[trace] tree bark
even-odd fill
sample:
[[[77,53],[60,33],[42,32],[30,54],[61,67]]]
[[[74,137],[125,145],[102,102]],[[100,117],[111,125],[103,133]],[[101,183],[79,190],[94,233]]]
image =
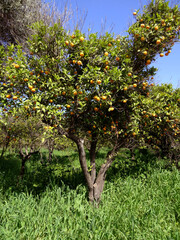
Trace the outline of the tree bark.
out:
[[[93,184],[90,173],[89,173],[87,165],[85,149],[84,148],[84,140],[82,139],[77,139],[76,143],[78,148],[79,155],[79,159],[82,170],[85,177],[86,181],[89,191],[89,199],[92,203],[94,201],[93,192]]]
[[[58,127],[58,131],[60,135],[64,135],[76,143],[78,149],[80,165],[82,170],[85,177],[88,188],[88,192],[89,200],[90,202],[99,204],[101,195],[103,191],[106,175],[107,170],[108,170],[112,163],[115,157],[118,150],[119,150],[120,146],[117,141],[112,150],[108,152],[106,159],[106,163],[102,165],[98,174],[96,178],[96,167],[95,163],[96,157],[96,152],[97,140],[95,140],[91,142],[90,155],[90,159],[92,167],[91,171],[91,175],[88,170],[86,158],[86,155],[84,147],[84,140],[80,138],[79,138],[73,134],[69,134],[69,133],[64,131],[59,125]]]
[[[22,159],[21,164],[20,177],[22,179],[23,179],[25,171],[25,164],[27,160],[26,156],[25,158]]]
[[[96,162],[95,164],[96,156],[96,152],[97,140],[92,140],[90,150],[89,152],[90,156],[91,174],[90,172],[91,176],[91,179],[94,184],[96,177]]]

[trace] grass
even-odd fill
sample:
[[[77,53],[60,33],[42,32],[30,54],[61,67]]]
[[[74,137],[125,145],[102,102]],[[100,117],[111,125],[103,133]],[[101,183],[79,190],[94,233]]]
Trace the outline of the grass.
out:
[[[70,168],[74,167],[78,168],[77,152],[68,152],[56,153],[56,156],[52,164],[43,167],[34,159],[27,164],[27,170],[25,180],[18,186],[13,181],[12,176],[18,174],[18,156],[6,156],[5,160],[1,162],[0,167],[1,171],[0,180],[0,239],[3,240],[69,240],[87,240],[91,239],[96,240],[162,240],[180,240],[180,175],[178,170],[174,168],[167,168],[167,163],[163,161],[159,162],[155,161],[150,153],[141,153],[137,151],[134,162],[129,157],[128,153],[125,149],[118,157],[112,168],[109,172],[99,208],[92,207],[87,200],[86,189],[83,178],[82,173],[78,170],[72,173]],[[101,163],[107,150],[103,149],[98,156],[99,163]],[[38,185],[38,178],[41,185]],[[65,165],[69,166],[66,170]],[[59,169],[56,167],[59,163]],[[72,182],[76,179],[76,183]]]

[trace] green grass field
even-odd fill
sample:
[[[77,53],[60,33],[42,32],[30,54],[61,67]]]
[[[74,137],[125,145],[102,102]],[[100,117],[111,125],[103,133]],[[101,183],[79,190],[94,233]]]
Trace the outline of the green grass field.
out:
[[[18,182],[18,178],[20,163],[18,156],[7,154],[0,162],[0,240],[63,240],[68,239],[87,240],[91,239],[96,240],[159,240],[180,240],[180,174],[178,170],[172,167],[164,160],[158,161],[154,156],[149,153],[141,153],[137,151],[135,157],[135,161],[130,159],[128,151],[124,150],[117,158],[113,166],[108,173],[105,188],[99,208],[96,208],[90,205],[87,199],[87,192],[82,173],[79,167],[78,157],[77,152],[70,151],[54,152],[54,158],[52,164],[41,164],[39,160],[39,155],[33,157],[27,164],[26,173],[23,181]],[[99,164],[103,161],[107,149],[104,149],[97,155]],[[45,160],[45,151],[43,157]]]

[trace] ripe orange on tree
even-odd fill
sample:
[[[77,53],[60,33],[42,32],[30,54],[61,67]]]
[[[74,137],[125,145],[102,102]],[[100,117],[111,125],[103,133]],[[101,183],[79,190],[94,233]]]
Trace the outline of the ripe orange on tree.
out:
[[[102,96],[102,98],[101,96],[102,100],[106,100],[107,98],[107,96]]]
[[[157,45],[161,43],[161,40],[159,38],[156,42]]]
[[[147,65],[151,64],[151,60],[147,60],[146,62],[146,66]]]
[[[68,46],[69,45],[69,41],[65,41],[66,46]]]

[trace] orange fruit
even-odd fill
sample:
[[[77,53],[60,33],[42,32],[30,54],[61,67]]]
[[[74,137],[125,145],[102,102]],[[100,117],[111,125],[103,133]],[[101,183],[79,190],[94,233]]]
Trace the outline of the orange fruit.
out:
[[[74,39],[75,37],[75,35],[73,33],[71,37]]]
[[[83,57],[84,57],[84,52],[80,52],[80,56]]]
[[[75,96],[78,94],[77,91],[74,91],[73,94]]]
[[[162,53],[160,53],[160,57],[163,57],[165,55]]]
[[[54,101],[51,99],[48,101],[51,103]]]
[[[116,57],[116,61],[119,61],[121,59],[118,57]]]
[[[131,74],[129,71],[128,76],[132,76],[132,72]]]
[[[146,56],[148,53],[149,52],[145,51],[142,53]]]
[[[69,41],[65,41],[66,46],[68,46],[69,45]]]
[[[82,62],[80,61],[77,62],[78,65],[82,65]]]
[[[96,96],[92,97],[95,99],[93,100],[100,101],[100,97]]]
[[[153,28],[157,31],[159,28],[160,27],[156,26]]]
[[[133,87],[136,88],[137,86],[137,84],[133,84]]]
[[[147,24],[146,29],[150,29],[150,26],[148,25]]]
[[[84,41],[84,37],[80,37],[80,41],[83,42]]]
[[[110,106],[112,107],[109,107],[108,111],[114,111],[114,107]]]
[[[9,95],[6,95],[6,98],[11,98],[11,95],[7,94]]]
[[[95,106],[94,111],[98,112],[96,111],[98,111],[100,110],[96,107]]]
[[[19,98],[17,96],[13,96],[13,100],[17,100]]]
[[[31,91],[34,92],[36,91],[35,88],[32,88]]]
[[[157,45],[161,43],[161,40],[159,38],[156,42]]]
[[[66,92],[64,91],[63,90],[62,95],[66,95]]]
[[[146,62],[146,66],[147,65],[151,64],[151,60],[147,60]]]
[[[137,16],[137,12],[133,12],[134,17],[136,14]]]
[[[72,107],[70,105],[66,105],[67,109],[68,108]]]
[[[123,103],[126,103],[127,102],[126,98],[124,101],[123,99]]]
[[[101,84],[101,80],[97,80],[97,83],[100,84]]]
[[[102,96],[102,98],[101,96],[102,100],[106,100],[107,98],[107,96]]]
[[[18,64],[15,64],[14,66],[17,70],[20,66]]]
[[[143,28],[145,27],[145,24],[142,24],[140,25],[142,29]]]
[[[94,80],[90,80],[90,83],[93,84],[94,84]]]
[[[107,56],[110,54],[107,52],[105,52],[104,55]]]
[[[145,39],[142,35],[141,40],[142,41],[146,40]]]
[[[71,47],[74,47],[74,43],[70,42],[72,43],[70,43]]]
[[[124,91],[127,91],[128,89],[128,87],[124,87]]]

